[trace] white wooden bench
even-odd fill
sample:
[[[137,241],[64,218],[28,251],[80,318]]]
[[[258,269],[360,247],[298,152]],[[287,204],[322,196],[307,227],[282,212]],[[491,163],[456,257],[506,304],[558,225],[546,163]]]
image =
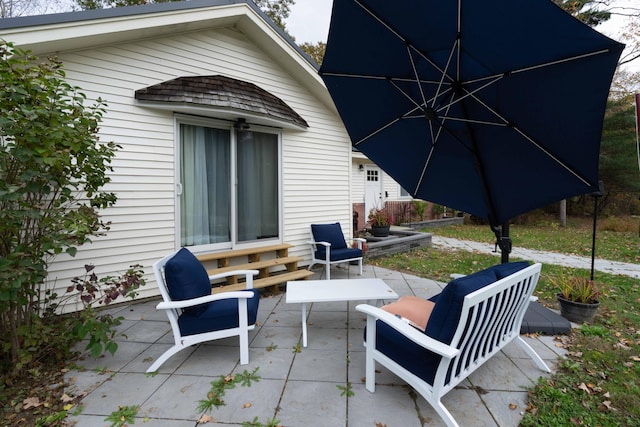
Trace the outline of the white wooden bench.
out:
[[[365,304],[358,305],[356,309],[367,314],[367,326],[365,339],[366,353],[366,389],[375,392],[375,361],[384,366],[408,383],[431,404],[448,426],[457,426],[456,421],[442,403],[440,399],[514,339],[542,371],[550,372],[549,368],[539,356],[520,336],[521,323],[540,275],[541,265],[537,264],[526,267],[525,263],[508,263],[452,280],[436,299],[424,333],[387,311]]]

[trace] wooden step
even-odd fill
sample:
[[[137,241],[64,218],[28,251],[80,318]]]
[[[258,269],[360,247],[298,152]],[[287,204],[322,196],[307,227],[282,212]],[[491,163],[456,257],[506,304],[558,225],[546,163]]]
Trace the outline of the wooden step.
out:
[[[271,267],[279,266],[283,265],[289,267],[287,264],[292,264],[296,265],[293,269],[297,269],[297,263],[303,260],[303,257],[292,256],[279,258],[262,261],[246,263],[246,264],[233,265],[228,267],[216,268],[207,270],[208,275],[212,275],[238,270],[259,270]],[[292,269],[287,268],[288,270]]]
[[[246,256],[249,257],[267,252],[276,252],[277,255],[284,257],[288,255],[288,249],[293,247],[293,245],[284,243],[275,245],[264,246],[233,250],[218,252],[195,255],[202,262],[206,262],[227,259]]]
[[[256,289],[278,285],[289,281],[306,279],[314,274],[314,272],[304,269],[286,272],[275,274],[265,278],[255,279],[252,286]],[[246,284],[244,283],[239,283],[230,285],[218,286],[212,288],[212,294],[223,292],[231,291],[246,290]]]

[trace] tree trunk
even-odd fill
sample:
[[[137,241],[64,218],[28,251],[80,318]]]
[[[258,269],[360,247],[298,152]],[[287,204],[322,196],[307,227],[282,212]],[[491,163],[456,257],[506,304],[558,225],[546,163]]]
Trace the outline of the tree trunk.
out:
[[[567,203],[566,199],[564,199],[560,201],[559,212],[560,227],[566,227],[567,215]]]

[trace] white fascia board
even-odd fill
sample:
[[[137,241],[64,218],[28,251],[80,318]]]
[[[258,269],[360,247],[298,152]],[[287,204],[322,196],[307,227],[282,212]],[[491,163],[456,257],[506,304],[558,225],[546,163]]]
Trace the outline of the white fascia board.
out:
[[[93,46],[120,43],[128,40],[155,37],[161,35],[192,31],[200,29],[234,26],[238,19],[250,9],[245,3],[226,6],[218,6],[206,8],[166,11],[104,18],[6,29],[0,34],[0,38],[12,42],[20,48],[32,51],[35,55],[50,54],[87,48]]]
[[[242,32],[302,84],[328,108],[337,114],[337,110],[316,68],[276,30],[263,20],[258,13],[245,3],[234,4],[179,10],[174,10],[122,16],[5,29],[0,31],[0,39],[12,42],[18,47],[39,56],[84,49],[97,46],[122,43],[127,41],[157,37],[167,34],[174,34],[214,28],[234,27]]]

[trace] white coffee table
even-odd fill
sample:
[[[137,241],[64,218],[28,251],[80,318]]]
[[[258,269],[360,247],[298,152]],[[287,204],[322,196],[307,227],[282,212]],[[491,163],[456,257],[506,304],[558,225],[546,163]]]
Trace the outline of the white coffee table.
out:
[[[398,299],[398,294],[391,289],[382,279],[372,278],[359,279],[323,280],[309,280],[291,281],[287,282],[286,291],[286,303],[302,303],[302,316],[303,346],[307,347],[307,303],[323,302],[365,300],[370,304],[377,300],[388,299]]]

